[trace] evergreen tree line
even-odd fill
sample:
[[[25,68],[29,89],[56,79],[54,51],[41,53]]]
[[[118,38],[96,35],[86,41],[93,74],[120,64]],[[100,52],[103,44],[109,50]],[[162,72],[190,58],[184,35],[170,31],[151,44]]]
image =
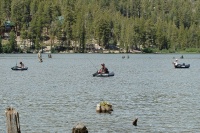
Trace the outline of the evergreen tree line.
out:
[[[144,48],[148,49],[167,50],[172,52],[190,49],[200,49],[200,0],[0,0],[0,21],[2,26],[7,19],[15,23],[15,33],[20,33],[20,37],[23,39],[30,39],[33,43],[35,49],[40,49],[45,40],[50,40],[52,46],[55,40],[59,40],[60,45],[77,50],[80,52],[84,52],[86,44],[90,44],[96,41],[100,46],[104,47],[108,45],[116,45],[127,50]],[[3,50],[0,47],[0,52]]]

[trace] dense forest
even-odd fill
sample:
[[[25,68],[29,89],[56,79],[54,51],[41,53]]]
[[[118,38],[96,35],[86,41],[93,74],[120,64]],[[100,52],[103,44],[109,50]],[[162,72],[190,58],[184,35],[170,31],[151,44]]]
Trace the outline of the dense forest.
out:
[[[0,52],[7,51],[8,52],[15,51],[17,47],[16,40],[15,42],[16,36],[20,36],[21,39],[29,39],[34,45],[33,49],[41,49],[45,40],[50,40],[50,45],[61,45],[68,49],[72,48],[80,52],[85,52],[86,44],[96,43],[103,47],[110,45],[114,45],[119,47],[128,51],[132,49],[142,49],[146,52],[150,52],[153,50],[174,52],[179,51],[200,52],[200,0],[0,0],[0,17],[1,33],[7,20],[13,23],[15,28],[10,33],[9,42],[6,44],[2,44],[3,37],[0,38]],[[55,40],[59,40],[59,44],[54,43]]]

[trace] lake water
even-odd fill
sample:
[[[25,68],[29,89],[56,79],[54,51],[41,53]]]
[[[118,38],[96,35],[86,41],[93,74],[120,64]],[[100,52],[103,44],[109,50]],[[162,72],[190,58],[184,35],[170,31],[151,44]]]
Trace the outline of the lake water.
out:
[[[13,107],[19,112],[21,129],[21,133],[71,133],[73,128],[78,122],[82,122],[88,129],[90,133],[162,133],[166,133],[188,132],[193,133],[200,132],[200,95],[199,97],[200,89],[200,54],[184,54],[184,59],[179,59],[180,63],[188,63],[191,65],[189,69],[175,69],[172,64],[174,60],[173,57],[180,58],[180,54],[129,54],[130,59],[122,59],[123,55],[128,56],[125,54],[53,54],[51,59],[47,57],[47,54],[43,54],[43,63],[38,63],[37,54],[1,54],[0,57],[0,122],[0,133],[6,133],[6,124],[5,109],[9,106]],[[96,106],[102,99],[112,104],[114,111],[110,114],[102,114],[96,113]],[[106,78],[98,77],[92,77],[92,74],[100,68],[100,63],[105,63],[109,71],[115,72],[115,76]],[[28,67],[28,71],[12,71],[11,67],[18,63],[21,61]],[[138,117],[138,126],[133,126],[132,121]]]

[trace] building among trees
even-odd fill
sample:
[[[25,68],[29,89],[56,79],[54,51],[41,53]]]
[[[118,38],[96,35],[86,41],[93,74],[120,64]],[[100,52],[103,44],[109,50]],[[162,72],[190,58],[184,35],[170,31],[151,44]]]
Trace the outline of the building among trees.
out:
[[[31,48],[29,50],[38,50],[47,45],[51,46],[52,50],[57,46],[65,48],[67,50],[73,49],[79,52],[86,52],[88,48],[88,44],[96,44],[103,48],[107,46],[114,46],[126,51],[140,50],[144,49],[149,52],[160,51],[165,51],[174,52],[183,50],[184,51],[200,51],[200,1],[190,0],[183,1],[181,0],[177,1],[169,0],[119,0],[99,0],[101,1],[93,0],[53,0],[49,1],[45,0],[20,0],[20,4],[18,0],[1,0],[0,2],[1,24],[0,31],[4,38],[5,31],[13,31],[17,37],[18,45],[26,45]],[[3,41],[4,47],[7,42]],[[95,43],[94,43],[90,40],[95,40]]]

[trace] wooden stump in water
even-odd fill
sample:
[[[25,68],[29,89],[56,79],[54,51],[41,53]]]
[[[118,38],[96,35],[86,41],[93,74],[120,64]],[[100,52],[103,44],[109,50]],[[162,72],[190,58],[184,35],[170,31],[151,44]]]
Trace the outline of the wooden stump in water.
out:
[[[88,133],[88,131],[86,127],[83,123],[78,123],[77,125],[73,127],[72,132],[73,133]]]
[[[20,129],[19,114],[14,108],[8,107],[10,108],[7,108],[5,112],[6,114],[6,121],[7,133],[21,133]]]
[[[112,105],[110,103],[103,101],[104,102],[99,102],[101,103],[97,104],[96,108],[96,112],[101,113],[111,113],[112,110],[113,112]]]

